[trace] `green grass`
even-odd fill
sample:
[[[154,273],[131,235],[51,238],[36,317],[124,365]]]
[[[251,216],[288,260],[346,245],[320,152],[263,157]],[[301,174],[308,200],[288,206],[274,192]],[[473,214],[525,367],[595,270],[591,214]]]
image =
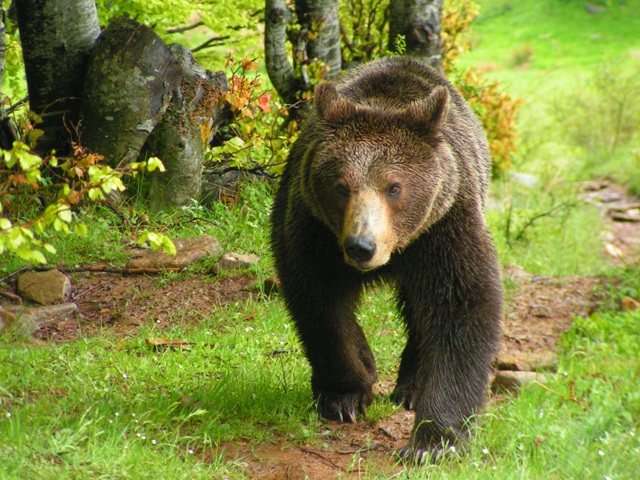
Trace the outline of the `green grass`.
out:
[[[591,2],[608,4],[606,9],[593,15],[587,12],[581,0],[549,0],[537,2],[494,0],[482,0],[480,16],[473,25],[471,38],[476,46],[461,59],[461,66],[471,66],[486,72],[489,78],[499,80],[507,91],[524,102],[519,114],[520,150],[514,160],[516,170],[536,174],[543,170],[553,170],[568,182],[588,180],[596,176],[626,183],[635,191],[640,191],[640,134],[636,133],[629,143],[611,153],[585,140],[576,141],[575,128],[580,128],[583,139],[596,136],[603,128],[603,122],[613,123],[605,117],[614,109],[613,103],[621,91],[619,79],[629,78],[627,107],[635,110],[630,124],[640,125],[640,82],[637,78],[640,60],[640,1]],[[607,70],[615,70],[609,91],[594,91],[594,82]],[[573,108],[576,99],[585,101],[585,108]],[[566,111],[560,117],[556,114],[563,105]]]

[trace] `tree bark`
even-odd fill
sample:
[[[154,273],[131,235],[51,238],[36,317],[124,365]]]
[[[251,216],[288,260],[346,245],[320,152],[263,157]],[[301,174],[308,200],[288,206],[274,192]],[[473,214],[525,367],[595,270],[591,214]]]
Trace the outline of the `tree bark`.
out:
[[[287,30],[287,25],[293,22],[292,13],[285,0],[266,0],[265,13],[265,59],[268,75],[276,90],[286,104],[294,104],[297,100],[298,93],[301,89],[300,80],[296,77],[294,68],[289,59],[286,46]]]
[[[406,43],[406,54],[420,58],[432,67],[438,70],[442,71],[442,56],[441,25],[443,4],[443,0],[393,0],[390,5],[389,51],[398,51],[397,39],[398,35],[402,35]]]
[[[176,90],[166,114],[154,129],[145,146],[145,150],[148,154],[156,156],[163,161],[167,172],[153,172],[150,177],[150,189],[149,196],[150,206],[153,211],[190,204],[193,199],[200,199],[202,180],[202,163],[204,156],[204,149],[217,129],[223,109],[221,99],[222,93],[228,89],[226,77],[224,72],[213,73],[205,70],[198,64],[189,50],[181,45],[174,44],[168,47],[179,61],[181,73],[181,84]]]
[[[6,43],[6,35],[5,14],[5,10],[1,8],[0,4],[0,97],[2,93],[2,86],[3,82],[5,65]]]
[[[40,155],[47,155],[54,149],[59,152],[65,150],[69,144],[70,132],[78,120],[79,99],[82,93],[85,68],[88,54],[100,32],[95,0],[15,0],[31,110],[42,116],[43,122],[39,127],[45,132],[38,141],[37,150]]]
[[[338,0],[295,0],[296,13],[301,24],[306,27],[309,33],[307,44],[307,54],[310,61],[318,60],[324,63],[326,68],[324,78],[335,78],[340,74],[342,61],[340,39],[340,28],[338,12]]]
[[[338,0],[296,0],[294,13],[300,28],[297,33],[292,33],[289,40],[293,46],[292,63],[287,52],[287,26],[294,22],[294,17],[285,0],[266,0],[265,9],[265,55],[268,74],[276,90],[287,104],[293,105],[301,100],[310,98],[312,87],[312,80],[309,65],[315,61],[320,61],[324,66],[323,78],[335,78],[340,74],[342,63],[340,44],[340,29],[338,13]],[[307,110],[303,107],[289,112],[294,116],[304,116]]]
[[[90,151],[103,155],[111,166],[123,165],[136,160],[145,142],[167,109],[171,96],[180,83],[180,70],[176,57],[162,40],[149,28],[127,18],[120,18],[113,21],[103,32],[92,51],[87,71],[81,108],[82,127],[81,134],[82,145]]]

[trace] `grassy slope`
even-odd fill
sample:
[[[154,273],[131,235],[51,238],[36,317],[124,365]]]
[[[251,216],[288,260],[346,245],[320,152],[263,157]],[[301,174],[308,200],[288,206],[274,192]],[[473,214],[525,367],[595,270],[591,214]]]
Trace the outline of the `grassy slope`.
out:
[[[209,321],[193,326],[178,325],[164,335],[196,342],[189,352],[156,353],[145,347],[144,338],[153,334],[152,328],[122,341],[106,332],[98,337],[62,345],[36,345],[25,339],[0,337],[0,474],[0,478],[244,478],[241,466],[215,456],[217,443],[236,440],[269,441],[276,434],[294,442],[317,441],[322,430],[310,403],[309,371],[280,300],[256,300],[212,313]],[[582,321],[566,336],[558,374],[543,387],[533,384],[515,398],[491,407],[484,416],[467,455],[425,468],[425,473],[408,469],[397,478],[413,478],[424,473],[435,479],[635,478],[640,450],[640,416],[639,313],[607,313]],[[505,81],[516,94],[531,99],[581,75],[617,50],[613,37],[625,45],[621,54],[630,56],[637,43],[638,4],[635,0],[592,18],[582,11],[582,2],[540,1],[511,3],[511,11],[500,7],[508,3],[484,1],[486,18],[477,23],[478,48],[465,60],[476,65],[502,65],[490,74]],[[504,263],[519,263],[534,273],[592,273],[603,269],[598,257],[599,243],[580,229],[597,219],[597,214],[585,210],[540,222],[514,250],[506,246],[504,210],[494,209],[490,215]],[[259,252],[265,259],[256,272],[262,276],[272,272],[266,240],[268,192],[250,189],[243,205],[236,210],[198,211],[161,219],[176,235],[210,233],[237,250]],[[367,297],[362,310],[363,326],[371,338],[382,376],[392,378],[403,339],[387,292]],[[560,191],[561,201],[573,198],[556,165],[543,167],[533,161],[524,165],[544,179],[545,187],[527,191],[508,182],[496,186],[499,201],[514,197],[516,229],[534,212],[550,207],[550,193]],[[108,217],[95,221],[94,236],[60,249],[69,265],[85,258],[114,258],[120,247],[113,233],[120,220]],[[510,52],[527,41],[536,55],[530,70],[509,69]],[[532,132],[537,104],[529,102],[523,119],[527,130]],[[640,280],[631,275],[627,289],[637,296]],[[378,399],[373,409],[384,416],[389,406]],[[379,329],[395,329],[394,335],[372,336]],[[275,349],[290,349],[290,355],[270,356]],[[602,47],[601,54],[583,45]],[[191,216],[208,220],[186,222]],[[379,478],[373,470],[366,478]]]

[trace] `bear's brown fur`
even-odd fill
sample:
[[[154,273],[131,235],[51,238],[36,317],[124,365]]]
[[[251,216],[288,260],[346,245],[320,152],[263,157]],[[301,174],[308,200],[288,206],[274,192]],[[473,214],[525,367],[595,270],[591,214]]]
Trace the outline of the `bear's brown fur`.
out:
[[[440,454],[443,447],[465,436],[468,419],[480,409],[485,401],[488,378],[500,335],[502,291],[498,265],[483,213],[490,172],[490,162],[486,139],[476,118],[457,91],[440,75],[417,60],[393,56],[364,65],[337,83],[320,83],[315,90],[315,110],[292,149],[276,197],[272,215],[272,245],[283,294],[312,368],[312,388],[321,416],[350,422],[372,402],[372,386],[377,379],[375,360],[354,313],[364,285],[384,277],[396,285],[398,302],[409,338],[401,357],[397,383],[391,399],[417,412],[411,443],[399,452],[401,457],[419,459]]]

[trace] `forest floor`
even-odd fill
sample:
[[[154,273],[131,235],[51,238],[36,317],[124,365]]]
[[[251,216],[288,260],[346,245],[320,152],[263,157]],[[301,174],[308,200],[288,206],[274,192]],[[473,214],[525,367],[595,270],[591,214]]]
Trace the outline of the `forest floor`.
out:
[[[197,277],[168,279],[161,282],[151,276],[88,273],[75,273],[72,298],[84,316],[83,322],[63,322],[42,328],[34,335],[42,341],[65,342],[96,334],[108,328],[122,338],[135,334],[141,328],[154,324],[154,332],[160,334],[177,312],[185,312],[189,322],[205,321],[214,304],[219,307],[247,300],[252,294],[256,278],[246,274],[205,281]],[[413,420],[413,412],[399,411],[373,424],[365,419],[354,424],[326,423],[326,437],[321,444],[295,445],[283,439],[268,443],[259,443],[245,441],[219,445],[226,459],[238,459],[248,477],[265,479],[356,478],[364,472],[360,469],[374,467],[379,471],[392,473],[397,470],[392,453],[408,442]],[[505,309],[504,340],[498,367],[511,370],[527,365],[524,369],[553,371],[557,339],[571,326],[574,317],[588,315],[597,310],[606,298],[607,287],[614,279],[598,277],[552,277],[531,275],[514,266],[505,268],[504,273],[508,285]],[[603,249],[614,262],[636,263],[640,236],[640,222],[612,221],[610,213],[633,203],[621,187],[604,182],[585,186],[583,198],[600,206],[606,225],[606,232],[585,232],[586,235],[603,235]],[[389,382],[381,382],[376,386],[378,394],[387,395],[394,386]],[[492,394],[491,402],[505,401],[501,394]]]

